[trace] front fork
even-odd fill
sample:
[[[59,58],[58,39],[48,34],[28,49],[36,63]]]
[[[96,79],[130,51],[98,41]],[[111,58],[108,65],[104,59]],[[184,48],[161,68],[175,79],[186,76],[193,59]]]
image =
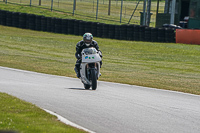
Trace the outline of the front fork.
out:
[[[97,63],[93,63],[95,64],[87,64],[86,69],[87,67],[87,77],[89,81],[93,80],[91,78],[91,72],[90,72],[93,68],[95,70],[97,78],[98,80],[98,67]]]

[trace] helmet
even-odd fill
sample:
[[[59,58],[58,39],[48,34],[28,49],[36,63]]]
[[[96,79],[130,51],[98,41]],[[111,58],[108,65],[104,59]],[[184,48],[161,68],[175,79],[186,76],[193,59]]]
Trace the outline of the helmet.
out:
[[[83,40],[86,45],[86,46],[90,46],[90,44],[91,44],[93,39],[93,35],[90,33],[85,33],[83,36]]]

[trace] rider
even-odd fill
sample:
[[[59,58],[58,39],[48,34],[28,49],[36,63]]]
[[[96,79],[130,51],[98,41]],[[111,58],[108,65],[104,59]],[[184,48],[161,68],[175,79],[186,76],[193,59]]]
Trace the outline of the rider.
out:
[[[101,59],[102,57],[102,55],[100,50],[99,49],[99,47],[96,41],[94,40],[93,39],[93,35],[90,33],[85,33],[83,36],[83,40],[79,41],[76,45],[76,51],[75,56],[77,59],[74,70],[75,70],[76,73],[78,78],[80,78],[80,65],[82,60],[81,55],[82,50],[85,48],[93,47],[96,48],[97,52],[98,50],[100,54]],[[102,62],[99,63],[102,65]]]

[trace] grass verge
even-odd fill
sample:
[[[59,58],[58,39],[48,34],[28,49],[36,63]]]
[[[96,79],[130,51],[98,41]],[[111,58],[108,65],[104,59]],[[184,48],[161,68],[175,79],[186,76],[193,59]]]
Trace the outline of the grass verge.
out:
[[[21,133],[42,133],[40,132],[47,133],[84,133],[84,131],[80,130],[64,124],[58,121],[56,117],[51,115],[40,109],[34,105],[23,101],[18,99],[18,98],[11,96],[8,95],[4,93],[0,93],[0,132],[3,131],[13,131]]]

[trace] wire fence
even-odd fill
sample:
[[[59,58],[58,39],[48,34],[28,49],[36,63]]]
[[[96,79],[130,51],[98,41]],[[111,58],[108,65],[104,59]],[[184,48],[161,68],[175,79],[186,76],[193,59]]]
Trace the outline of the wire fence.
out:
[[[91,22],[79,20],[71,19],[64,19],[52,17],[47,17],[40,15],[31,14],[16,12],[12,12],[4,10],[0,10],[0,25],[10,26],[15,27],[34,30],[40,31],[44,31],[56,33],[67,34],[78,35],[82,35],[87,32],[92,33],[94,36],[103,38],[107,38],[123,40],[143,41],[154,42],[175,42],[175,29],[169,28],[156,28],[148,27],[140,25],[132,25],[134,24],[128,25],[129,24],[118,25],[108,24],[96,22]]]
[[[62,12],[60,13],[65,12],[77,17],[81,20],[82,19],[90,21],[96,21],[100,20],[106,23],[123,24],[128,24],[126,23],[140,25],[141,23],[141,15],[143,11],[143,0],[139,2],[138,1],[140,0],[130,1],[120,1],[116,0],[111,2],[109,7],[109,0],[2,0],[6,3],[20,4],[21,5],[35,6],[47,9],[53,11]],[[151,15],[150,26],[155,28],[157,3],[153,1],[152,0],[151,7]],[[164,2],[159,4],[162,6],[164,7]],[[162,10],[163,8],[159,8],[159,10]]]

